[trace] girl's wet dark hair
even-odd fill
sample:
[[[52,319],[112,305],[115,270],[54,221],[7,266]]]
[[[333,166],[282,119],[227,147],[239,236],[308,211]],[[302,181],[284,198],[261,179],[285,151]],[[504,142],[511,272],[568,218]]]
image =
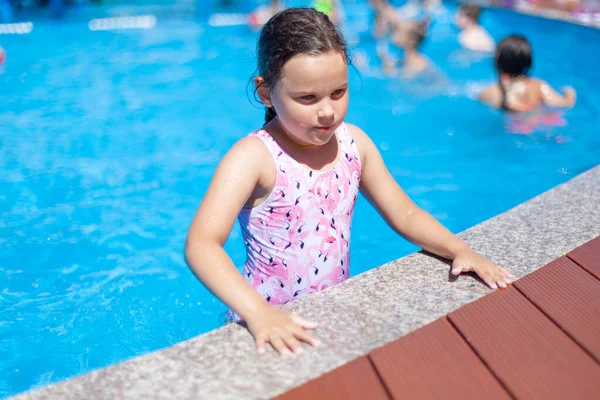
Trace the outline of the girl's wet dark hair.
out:
[[[260,83],[272,90],[281,77],[282,69],[286,62],[296,55],[300,54],[316,56],[331,51],[340,52],[349,66],[351,62],[346,43],[341,33],[325,14],[310,8],[291,8],[282,11],[273,16],[263,27],[260,33],[257,47],[258,59],[258,67],[253,77],[257,75],[262,77],[264,82]],[[265,119],[265,124],[277,116],[274,107],[266,108]],[[254,94],[256,98],[258,88],[256,88]],[[252,80],[249,84],[254,84]]]
[[[507,103],[507,98],[506,89],[502,81],[502,74],[507,74],[513,78],[521,76],[527,76],[532,65],[532,54],[531,45],[525,37],[520,35],[512,35],[500,41],[496,50],[495,61],[495,67],[498,73],[498,81],[502,96],[501,109],[511,111]]]
[[[496,69],[499,74],[507,74],[512,77],[523,76],[527,76],[532,64],[532,52],[531,45],[525,37],[520,35],[512,35],[500,41],[497,48],[495,58],[495,65]]]

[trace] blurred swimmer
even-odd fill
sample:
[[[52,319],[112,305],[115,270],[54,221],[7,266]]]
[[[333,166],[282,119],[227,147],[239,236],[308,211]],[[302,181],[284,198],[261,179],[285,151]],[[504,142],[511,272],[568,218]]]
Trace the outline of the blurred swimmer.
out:
[[[483,91],[479,96],[479,100],[494,107],[509,111],[528,111],[544,105],[550,107],[563,107],[570,108],[574,106],[576,101],[576,91],[570,87],[563,88],[563,95],[558,93],[545,81],[529,77],[528,73],[532,65],[532,53],[531,46],[525,37],[518,35],[513,35],[502,40],[498,45],[495,56],[495,66],[498,76],[498,83],[494,84]]]
[[[480,8],[478,5],[466,4],[460,6],[456,19],[456,24],[461,31],[458,36],[458,40],[462,47],[472,50],[487,52],[493,52],[495,48],[495,42],[488,32],[479,24]]]

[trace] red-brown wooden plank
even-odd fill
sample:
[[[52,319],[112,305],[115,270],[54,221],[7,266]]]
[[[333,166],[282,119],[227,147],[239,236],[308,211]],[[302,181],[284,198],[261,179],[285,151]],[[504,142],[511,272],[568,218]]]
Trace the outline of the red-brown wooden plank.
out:
[[[600,279],[600,237],[598,237],[590,241],[567,254],[566,255],[597,278]]]
[[[447,316],[495,375],[517,399],[579,399],[597,399],[600,392],[600,365],[520,293],[513,286],[490,294],[451,313]]]
[[[596,279],[572,261],[565,257],[561,257],[540,269],[515,282],[515,286],[532,302],[537,306],[569,335],[574,340],[587,350],[596,360],[600,362],[600,280]]]
[[[307,399],[316,400],[321,399],[326,400],[367,399],[372,400],[389,399],[384,387],[367,357],[363,356],[318,378],[281,395],[276,399],[285,400],[303,400]]]
[[[369,356],[378,373],[393,399],[485,399],[489,400],[500,399],[511,399],[511,397],[446,319],[441,318],[408,335],[371,352]]]

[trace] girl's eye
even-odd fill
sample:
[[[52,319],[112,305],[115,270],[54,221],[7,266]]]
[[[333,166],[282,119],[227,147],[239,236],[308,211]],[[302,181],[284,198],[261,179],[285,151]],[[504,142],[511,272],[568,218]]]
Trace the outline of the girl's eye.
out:
[[[339,90],[335,90],[332,94],[334,96],[339,96],[343,94],[345,90],[346,89],[337,89]]]
[[[306,96],[302,96],[301,99],[306,100],[311,100],[315,98],[315,96],[313,95],[304,95]]]

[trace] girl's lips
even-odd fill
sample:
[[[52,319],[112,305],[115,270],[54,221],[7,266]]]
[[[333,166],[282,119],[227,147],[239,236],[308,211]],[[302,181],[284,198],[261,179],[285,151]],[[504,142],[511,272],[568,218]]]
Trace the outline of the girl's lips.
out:
[[[331,129],[331,126],[327,127],[318,127],[316,128],[322,131],[327,131]]]

